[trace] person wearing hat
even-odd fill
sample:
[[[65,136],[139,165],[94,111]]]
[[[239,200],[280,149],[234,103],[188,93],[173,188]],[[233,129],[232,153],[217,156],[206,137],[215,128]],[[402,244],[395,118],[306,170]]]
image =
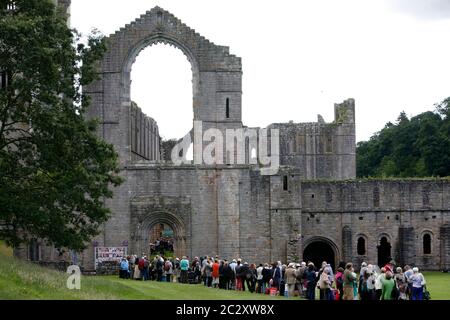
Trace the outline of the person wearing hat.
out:
[[[285,284],[287,285],[288,293],[288,297],[293,297],[294,295],[295,286],[297,278],[296,275],[297,275],[297,271],[294,266],[296,265],[293,263],[289,263],[285,271]]]

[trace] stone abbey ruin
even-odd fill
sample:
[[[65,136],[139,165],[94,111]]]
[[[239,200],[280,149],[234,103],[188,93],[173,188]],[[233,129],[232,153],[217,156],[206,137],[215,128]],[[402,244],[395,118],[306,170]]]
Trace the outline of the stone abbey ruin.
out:
[[[95,249],[101,247],[125,247],[128,254],[148,253],[150,230],[157,224],[169,225],[173,230],[175,256],[217,255],[229,259],[240,257],[250,262],[288,261],[306,259],[316,263],[325,260],[335,265],[340,261],[367,262],[383,264],[392,258],[399,264],[413,264],[428,270],[450,269],[450,182],[444,179],[356,180],[355,102],[352,98],[336,105],[334,122],[327,123],[320,117],[316,123],[274,123],[268,129],[279,129],[279,171],[275,174],[263,175],[259,164],[246,157],[244,163],[234,164],[233,155],[225,153],[224,160],[212,165],[188,163],[174,165],[167,157],[167,152],[161,145],[157,124],[132,103],[130,97],[130,74],[132,65],[141,50],[156,43],[170,44],[180,49],[191,63],[193,76],[193,121],[202,121],[204,131],[213,127],[223,132],[227,129],[252,129],[244,126],[241,119],[242,71],[241,59],[229,53],[229,48],[212,43],[165,10],[155,7],[107,38],[108,50],[99,66],[100,79],[85,89],[92,98],[89,116],[100,119],[99,135],[114,146],[119,155],[124,183],[114,191],[114,197],[104,204],[113,211],[110,219],[85,251],[77,254],[77,261],[86,271],[95,269]],[[53,248],[37,243],[34,247],[24,248],[19,254],[26,258],[50,263],[63,259]],[[197,141],[193,134],[193,142],[206,148],[206,141]],[[245,143],[246,153],[250,154],[251,144]]]

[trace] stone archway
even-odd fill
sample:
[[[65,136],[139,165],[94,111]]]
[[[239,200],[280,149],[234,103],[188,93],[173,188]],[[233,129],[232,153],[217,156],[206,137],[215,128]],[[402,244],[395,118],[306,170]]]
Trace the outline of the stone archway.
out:
[[[148,46],[157,43],[163,43],[172,45],[179,49],[186,55],[192,66],[193,78],[193,119],[208,123],[203,129],[216,128],[221,130],[228,127],[238,128],[242,127],[241,110],[242,84],[242,70],[241,59],[229,53],[229,47],[219,46],[206,39],[168,12],[159,7],[155,7],[113,34],[106,38],[107,51],[98,66],[99,79],[88,86],[84,87],[83,91],[91,97],[91,104],[87,112],[87,117],[100,119],[99,133],[102,138],[114,145],[122,164],[126,164],[132,159],[131,136],[131,118],[130,79],[131,67],[139,52]],[[226,105],[230,109],[225,111]]]
[[[313,237],[308,240],[304,243],[303,258],[305,262],[309,261],[313,262],[316,268],[320,268],[323,261],[328,262],[332,267],[334,271],[338,264],[339,256],[338,248],[333,241],[327,238],[323,237]]]
[[[158,224],[162,223],[167,225],[173,230],[174,234],[174,255],[177,257],[182,257],[183,255],[187,255],[186,248],[186,231],[183,222],[175,215],[169,212],[161,211],[157,211],[148,213],[143,221],[136,226],[137,231],[139,235],[138,239],[137,237],[136,249],[140,255],[142,251],[143,253],[147,253],[148,248],[150,239],[149,238],[150,233],[153,227]]]
[[[377,245],[378,257],[378,266],[382,267],[386,264],[392,260],[392,245],[391,245],[389,236],[385,235],[380,236],[379,244]]]
[[[167,224],[173,230],[174,244],[174,255],[180,257],[184,255],[192,256],[191,237],[191,200],[186,197],[156,196],[157,195],[142,195],[132,199],[130,205],[131,205],[130,236],[131,241],[130,246],[131,254],[143,254],[149,247],[149,243],[150,233],[153,227],[159,223]]]

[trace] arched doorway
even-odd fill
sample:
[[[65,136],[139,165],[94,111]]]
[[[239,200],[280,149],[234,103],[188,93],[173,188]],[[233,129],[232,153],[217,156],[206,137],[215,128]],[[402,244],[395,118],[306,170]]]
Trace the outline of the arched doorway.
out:
[[[391,245],[386,236],[382,236],[384,237],[381,237],[379,245],[377,246],[378,252],[378,265],[381,267],[385,266],[384,265],[392,260],[391,251]]]
[[[137,252],[144,254],[151,255],[152,252],[150,244],[158,241],[161,246],[161,240],[171,243],[164,244],[161,248],[165,254],[170,254],[166,251],[172,251],[174,257],[181,257],[187,254],[186,249],[186,231],[183,221],[176,215],[170,212],[164,211],[149,212],[143,220],[136,225],[136,229],[138,234],[136,245]]]
[[[336,248],[330,240],[326,239],[321,239],[317,238],[312,240],[307,243],[304,249],[303,256],[303,261],[307,262],[309,261],[313,262],[316,268],[320,268],[323,261],[325,261],[331,265],[334,271],[336,265],[337,257]]]
[[[150,255],[154,255],[158,254],[167,257],[173,257],[174,253],[174,232],[172,228],[168,224],[162,223],[157,223],[151,228],[149,238],[149,249]]]

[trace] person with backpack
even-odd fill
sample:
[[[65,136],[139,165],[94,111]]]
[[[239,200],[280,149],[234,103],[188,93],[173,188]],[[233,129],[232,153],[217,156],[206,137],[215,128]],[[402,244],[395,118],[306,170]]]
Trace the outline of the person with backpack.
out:
[[[257,271],[256,270],[256,264],[252,263],[251,265],[250,263],[249,269],[246,276],[246,282],[250,292],[253,293],[255,292],[256,286]]]
[[[145,281],[149,280],[149,267],[150,263],[146,256],[144,256],[143,259],[144,262],[143,271],[142,279]]]
[[[164,263],[164,271],[166,279],[166,282],[171,282],[172,278],[173,270],[173,265],[170,259],[166,259],[166,261]]]
[[[343,296],[344,292],[343,287],[344,279],[343,281],[344,269],[341,267],[340,266],[337,270],[335,277],[336,282],[336,288],[338,292],[338,297],[340,298],[336,300],[343,300]]]
[[[323,268],[322,272],[319,278],[319,288],[321,292],[320,297],[321,300],[332,300],[331,297],[331,282],[328,274],[330,270],[328,269],[330,268]]]

